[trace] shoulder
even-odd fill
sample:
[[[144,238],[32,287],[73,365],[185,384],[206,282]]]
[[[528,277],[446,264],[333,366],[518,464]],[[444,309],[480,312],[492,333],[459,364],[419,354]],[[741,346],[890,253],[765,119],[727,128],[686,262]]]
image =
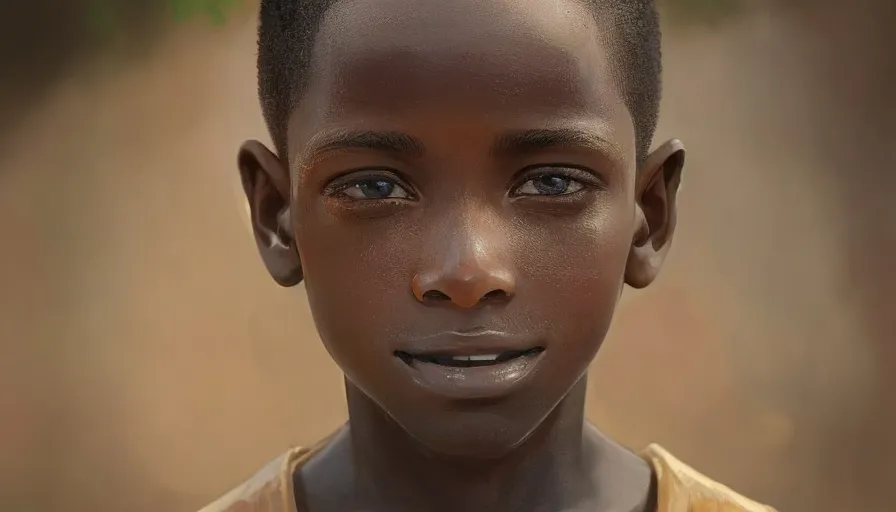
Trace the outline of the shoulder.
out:
[[[677,459],[659,445],[651,445],[642,452],[642,456],[652,465],[657,478],[658,512],[775,512],[774,508],[758,503],[739,494],[731,489],[708,478]]]
[[[295,448],[281,455],[267,464],[247,480],[217,500],[203,508],[198,512],[295,512],[295,505],[292,482],[292,470],[307,457],[310,450],[302,448]]]

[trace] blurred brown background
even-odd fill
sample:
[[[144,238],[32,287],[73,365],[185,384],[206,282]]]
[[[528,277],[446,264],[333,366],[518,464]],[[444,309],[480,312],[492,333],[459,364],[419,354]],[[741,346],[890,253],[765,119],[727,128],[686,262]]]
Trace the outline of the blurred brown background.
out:
[[[138,2],[125,31],[101,44],[83,39],[73,27],[78,1],[7,4],[0,17],[4,68],[0,102],[0,337],[0,510],[12,512],[75,511],[193,511],[291,445],[311,443],[345,420],[340,374],[318,343],[302,289],[280,290],[269,280],[257,258],[239,197],[234,152],[243,138],[267,136],[255,96],[253,11],[237,11],[223,27],[197,20],[169,27],[148,2]],[[681,136],[690,148],[679,233],[667,271],[651,291],[627,294],[610,340],[591,373],[590,417],[633,448],[655,440],[714,477],[789,512],[896,511],[896,269],[896,153],[895,37],[887,34],[896,17],[894,2],[751,1],[729,16],[692,20],[671,9],[666,18],[664,103],[659,137]]]

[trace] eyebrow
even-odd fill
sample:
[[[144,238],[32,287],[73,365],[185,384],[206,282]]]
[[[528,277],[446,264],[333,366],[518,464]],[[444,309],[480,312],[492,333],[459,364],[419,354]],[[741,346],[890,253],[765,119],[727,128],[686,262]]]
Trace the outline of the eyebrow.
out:
[[[313,157],[329,151],[344,149],[364,149],[413,156],[421,156],[425,150],[424,144],[417,138],[400,132],[386,131],[387,132],[338,130],[319,133],[312,138],[307,145],[304,153],[306,157]]]
[[[496,140],[492,148],[493,155],[502,156],[523,153],[534,153],[554,148],[579,148],[598,151],[619,153],[616,144],[592,132],[576,129],[560,128],[562,129],[538,129],[503,135]]]
[[[312,159],[321,154],[331,151],[343,149],[364,149],[417,157],[422,156],[425,151],[425,146],[421,140],[405,133],[393,131],[336,130],[318,133],[310,140],[304,152],[305,159]],[[494,142],[491,149],[492,154],[496,156],[504,156],[522,153],[535,153],[549,149],[565,147],[604,151],[618,152],[616,145],[608,140],[592,132],[576,129],[563,128],[559,129],[536,129],[501,135]]]

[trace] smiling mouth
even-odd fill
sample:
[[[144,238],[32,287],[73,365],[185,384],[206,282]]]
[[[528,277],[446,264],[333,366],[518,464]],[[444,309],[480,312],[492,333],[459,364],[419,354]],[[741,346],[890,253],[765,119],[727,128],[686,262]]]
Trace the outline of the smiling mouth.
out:
[[[415,362],[423,362],[447,367],[462,368],[481,367],[495,365],[538,354],[544,351],[544,347],[537,347],[525,350],[512,350],[489,354],[485,353],[473,354],[440,354],[436,353],[426,354],[414,354],[396,350],[395,355],[408,365],[413,366]]]

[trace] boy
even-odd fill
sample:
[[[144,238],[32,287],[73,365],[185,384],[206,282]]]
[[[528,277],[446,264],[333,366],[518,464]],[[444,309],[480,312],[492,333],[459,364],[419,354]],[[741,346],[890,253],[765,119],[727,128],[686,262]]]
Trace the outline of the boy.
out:
[[[654,445],[637,456],[609,440],[583,419],[587,368],[603,342],[624,284],[640,289],[653,281],[670,246],[676,219],[676,198],[684,155],[681,143],[672,140],[649,152],[659,107],[659,29],[653,2],[646,0],[262,0],[259,36],[259,92],[276,153],[255,142],[245,142],[237,159],[262,260],[280,286],[293,286],[304,280],[316,325],[327,349],[344,373],[350,421],[315,448],[292,449],[204,512],[481,511],[697,512],[771,510],[706,479]]]

